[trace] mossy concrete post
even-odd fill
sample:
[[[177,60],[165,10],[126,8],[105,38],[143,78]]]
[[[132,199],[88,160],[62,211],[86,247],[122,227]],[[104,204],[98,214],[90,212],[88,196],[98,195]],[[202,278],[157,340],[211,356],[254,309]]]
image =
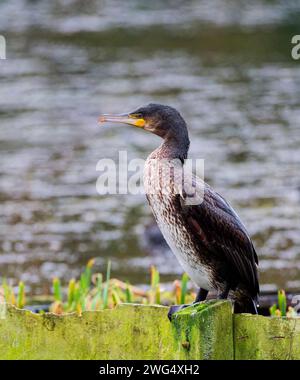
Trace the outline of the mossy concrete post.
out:
[[[61,316],[50,314],[39,315],[0,303],[0,359],[154,359],[193,359],[197,360],[214,359],[300,359],[300,318],[272,318],[247,314],[233,315],[231,303],[227,301],[209,301],[191,306],[174,315],[171,324],[167,317],[168,308],[160,306],[148,306],[128,304],[121,305],[115,309],[96,312],[85,312],[80,316],[73,314]]]
[[[285,318],[256,316],[247,314],[242,314],[238,315],[234,315],[234,336],[235,360],[252,360],[256,359],[265,360],[277,360],[300,359],[300,318]]]
[[[172,323],[168,321],[167,314],[168,308],[160,306],[148,306],[128,304],[121,305],[115,309],[96,312],[85,312],[80,316],[73,314],[62,316],[50,314],[38,315],[25,310],[20,310],[8,305],[5,311],[2,303],[0,319],[0,359],[7,359],[154,359],[233,359],[232,315],[231,304],[225,301],[210,301],[186,309],[174,316]]]
[[[174,315],[172,321],[177,333],[177,337],[175,340],[179,351],[180,345],[185,348],[184,355],[181,355],[181,359],[224,360],[230,360],[234,359],[233,339],[233,332],[232,327],[233,323],[232,306],[231,302],[227,301],[209,301],[187,307]]]

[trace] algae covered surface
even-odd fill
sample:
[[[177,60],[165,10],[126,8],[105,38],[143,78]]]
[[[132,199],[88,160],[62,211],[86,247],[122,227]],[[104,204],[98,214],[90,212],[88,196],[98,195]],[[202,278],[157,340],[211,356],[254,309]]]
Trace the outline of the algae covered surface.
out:
[[[176,314],[172,321],[177,331],[178,336],[176,340],[179,344],[189,347],[185,352],[185,359],[200,359],[207,360],[216,359],[230,360],[234,358],[233,354],[232,315],[232,306],[230,302],[226,301],[208,301],[193,305],[184,309]]]
[[[242,314],[240,315],[234,315],[234,336],[235,358],[238,360],[248,359],[269,360],[283,360],[300,359],[300,318],[281,318],[273,317],[269,318],[257,315]]]
[[[300,359],[300,318],[273,318],[247,314],[233,315],[231,302],[218,300],[192,305],[173,315],[171,323],[167,317],[168,307],[132,304],[121,304],[117,308],[98,311],[88,311],[78,314],[57,315],[49,313],[38,315],[26,310],[21,310],[9,305],[1,304],[0,311],[0,359],[89,359],[93,360],[124,359],[192,359],[196,360],[269,359],[275,360]]]
[[[123,304],[112,310],[106,310],[95,312],[83,312],[81,316],[74,314],[60,316],[52,314],[37,315],[25,310],[19,310],[8,305],[4,318],[0,320],[0,358],[5,359],[154,359],[212,359],[217,358],[222,354],[228,358],[232,358],[232,330],[231,304],[227,302],[209,302],[204,306],[198,306],[201,310],[193,309],[187,310],[174,316],[172,323],[168,320],[167,315],[168,308],[160,306],[149,306],[129,304]],[[224,344],[228,346],[224,351]]]

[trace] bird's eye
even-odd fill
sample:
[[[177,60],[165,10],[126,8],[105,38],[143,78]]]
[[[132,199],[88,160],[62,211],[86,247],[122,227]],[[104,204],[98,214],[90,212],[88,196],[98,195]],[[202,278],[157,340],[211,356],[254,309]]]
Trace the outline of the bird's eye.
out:
[[[138,119],[142,119],[143,117],[142,113],[133,113],[135,114],[131,114],[131,116]]]

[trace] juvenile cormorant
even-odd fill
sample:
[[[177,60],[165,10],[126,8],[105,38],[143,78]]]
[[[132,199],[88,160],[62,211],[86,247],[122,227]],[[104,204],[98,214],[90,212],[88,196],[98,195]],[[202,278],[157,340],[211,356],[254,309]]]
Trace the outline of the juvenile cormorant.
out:
[[[258,258],[251,240],[243,224],[236,213],[226,200],[201,179],[193,175],[182,175],[184,162],[187,158],[190,143],[186,123],[177,110],[169,106],[157,104],[150,104],[130,113],[119,115],[101,115],[99,122],[118,122],[132,125],[153,133],[163,138],[163,142],[147,159],[144,172],[144,184],[148,201],[160,229],[166,241],[182,266],[199,289],[195,302],[205,301],[209,291],[217,291],[219,299],[225,299],[229,296],[234,302],[234,309],[236,313],[245,312],[257,314],[257,301],[259,292],[258,273],[257,275]],[[172,306],[169,312],[169,317],[176,311],[183,306]]]

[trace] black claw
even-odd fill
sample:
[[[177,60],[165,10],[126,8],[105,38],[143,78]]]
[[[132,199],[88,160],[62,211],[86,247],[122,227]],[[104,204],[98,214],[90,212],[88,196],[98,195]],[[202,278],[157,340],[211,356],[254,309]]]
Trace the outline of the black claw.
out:
[[[191,305],[187,304],[183,304],[185,305],[174,305],[170,306],[168,313],[168,318],[171,322],[173,314]]]

